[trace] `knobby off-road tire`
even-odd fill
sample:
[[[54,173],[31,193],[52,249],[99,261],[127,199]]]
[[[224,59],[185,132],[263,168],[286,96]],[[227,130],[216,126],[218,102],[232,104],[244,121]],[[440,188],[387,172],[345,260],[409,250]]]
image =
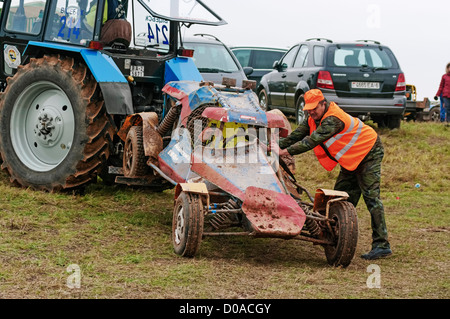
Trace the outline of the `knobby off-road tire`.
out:
[[[143,140],[143,128],[140,126],[132,126],[128,132],[125,143],[124,149],[123,164],[124,176],[130,177],[137,176],[142,176],[146,175],[148,171],[147,160],[144,149]]]
[[[184,257],[194,257],[200,245],[203,234],[204,221],[203,206],[200,195],[196,194],[186,193],[182,192],[177,199],[174,208],[172,228],[172,240],[175,253]]]
[[[329,264],[337,267],[341,266],[345,268],[350,264],[354,256],[356,249],[358,237],[358,224],[356,210],[351,203],[344,201],[341,201],[331,204],[330,209],[329,218],[335,221],[333,228],[335,232],[333,238],[336,244],[332,245],[325,245],[325,254]]]
[[[37,59],[32,58],[29,64],[19,67],[15,75],[7,79],[7,88],[0,96],[0,153],[3,160],[2,168],[9,174],[12,183],[34,189],[50,191],[69,190],[81,187],[94,180],[109,156],[111,143],[114,133],[114,129],[104,107],[104,103],[94,78],[83,63],[78,63],[72,58],[55,55]]]

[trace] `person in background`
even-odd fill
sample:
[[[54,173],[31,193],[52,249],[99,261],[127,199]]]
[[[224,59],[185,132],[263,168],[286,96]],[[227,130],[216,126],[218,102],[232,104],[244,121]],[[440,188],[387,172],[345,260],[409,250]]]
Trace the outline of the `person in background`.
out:
[[[440,96],[440,122],[445,122],[446,118],[446,111],[444,107],[442,96],[442,93]]]
[[[380,198],[381,163],[384,155],[384,149],[380,139],[375,130],[358,119],[344,112],[336,103],[327,101],[320,90],[314,89],[304,93],[305,104],[304,109],[308,114],[304,121],[288,136],[280,140],[279,149],[275,143],[269,147],[281,156],[300,154],[313,149],[321,165],[330,172],[339,163],[341,170],[333,189],[347,192],[349,196],[348,201],[356,207],[359,200],[362,195],[371,216],[372,238],[372,250],[360,257],[368,260],[372,260],[388,256],[392,254],[388,237],[383,204]]]
[[[443,107],[445,108],[446,117],[446,121],[447,125],[449,125],[450,119],[450,64],[449,62],[446,66],[446,73],[442,76],[438,91],[434,97],[435,100],[438,100],[439,95],[440,96],[443,103]]]

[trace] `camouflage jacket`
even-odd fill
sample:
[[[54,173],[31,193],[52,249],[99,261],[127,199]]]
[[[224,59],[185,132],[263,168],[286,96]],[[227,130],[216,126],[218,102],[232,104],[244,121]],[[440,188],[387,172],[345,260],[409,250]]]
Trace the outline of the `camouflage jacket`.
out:
[[[287,149],[290,155],[297,155],[308,151],[323,143],[335,135],[339,133],[344,129],[345,125],[341,120],[334,116],[330,116],[324,119],[320,125],[320,121],[316,121],[316,129],[310,136],[310,127],[308,123],[309,115],[307,115],[303,122],[288,136],[280,139],[279,143],[280,149]],[[377,157],[377,149],[383,149],[382,143],[379,135],[372,149],[367,155],[365,159],[366,160],[373,157]],[[330,158],[336,161],[328,152],[327,148],[324,146],[323,148]]]
[[[308,123],[309,114],[307,115],[303,122],[286,138],[281,138],[279,144],[281,150],[286,148],[290,155],[294,155],[303,153],[312,149],[329,139],[343,130],[346,125],[341,120],[334,116],[330,116],[324,119],[319,126],[320,121],[316,121],[316,129],[310,136],[310,127]]]

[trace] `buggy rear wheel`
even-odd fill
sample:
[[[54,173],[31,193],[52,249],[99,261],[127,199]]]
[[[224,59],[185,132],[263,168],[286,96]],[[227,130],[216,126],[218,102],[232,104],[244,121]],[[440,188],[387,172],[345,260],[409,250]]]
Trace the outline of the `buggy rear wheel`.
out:
[[[124,176],[130,177],[139,176],[143,176],[147,174],[148,168],[146,162],[146,158],[144,150],[143,139],[143,130],[141,126],[132,126],[128,132],[125,143],[124,149],[123,164]]]
[[[175,253],[184,257],[193,257],[196,253],[200,245],[202,239],[203,233],[204,219],[203,206],[200,195],[196,194],[182,192],[176,200],[174,209],[172,227],[172,240]]]
[[[334,243],[333,245],[324,245],[325,253],[327,260],[329,264],[338,267],[338,266],[347,267],[351,262],[354,256],[356,250],[358,235],[358,224],[356,211],[354,207],[350,202],[344,201],[339,201],[331,204],[329,218],[334,221],[332,228],[334,234],[331,236]]]

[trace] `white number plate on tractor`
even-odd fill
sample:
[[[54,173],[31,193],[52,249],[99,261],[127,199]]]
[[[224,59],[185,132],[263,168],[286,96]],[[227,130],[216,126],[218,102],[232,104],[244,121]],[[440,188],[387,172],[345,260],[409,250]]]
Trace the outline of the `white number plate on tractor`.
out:
[[[380,87],[380,83],[378,82],[351,82],[351,86],[352,88],[361,89],[379,89]]]

